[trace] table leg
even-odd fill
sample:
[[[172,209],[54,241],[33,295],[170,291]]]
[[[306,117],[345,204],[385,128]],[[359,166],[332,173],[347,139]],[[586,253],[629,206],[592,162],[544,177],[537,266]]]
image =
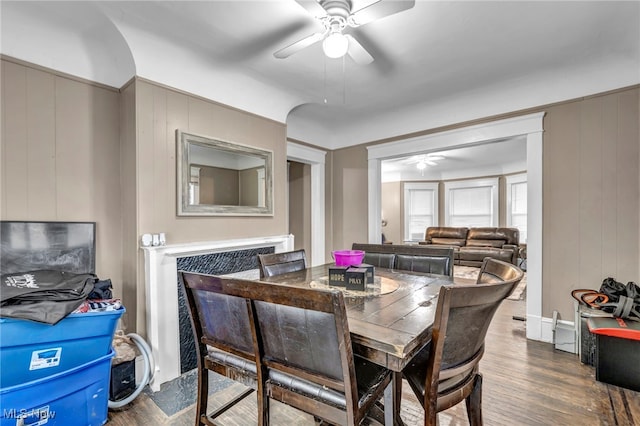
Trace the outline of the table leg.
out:
[[[389,410],[389,407],[394,407],[393,388],[393,383],[389,383],[389,385],[385,388],[384,393],[384,426],[393,426],[393,410]]]
[[[405,426],[400,416],[400,412],[402,393],[402,372],[393,372],[392,381],[387,387],[384,392],[384,404],[385,408],[384,412],[385,420],[385,426]]]

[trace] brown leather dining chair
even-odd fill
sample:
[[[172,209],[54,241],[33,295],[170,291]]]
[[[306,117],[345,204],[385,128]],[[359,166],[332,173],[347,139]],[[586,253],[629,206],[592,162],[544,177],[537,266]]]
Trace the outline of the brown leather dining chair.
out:
[[[453,276],[454,262],[454,249],[450,247],[431,247],[419,246],[420,253],[398,253],[396,256],[395,269],[400,270],[405,270],[409,271],[430,273],[442,275]]]
[[[360,243],[352,243],[352,250],[361,250],[365,252],[363,263],[370,264],[376,267],[401,270],[430,273],[442,275],[453,276],[454,262],[454,251],[453,247],[417,245],[392,245]]]
[[[254,282],[251,291],[256,319],[256,329],[261,348],[261,365],[264,370],[262,377],[268,377],[263,387],[265,404],[268,408],[268,397],[308,413],[331,424],[346,425],[359,425],[369,412],[381,413],[375,403],[383,397],[385,387],[391,382],[391,371],[353,354],[343,295],[339,290],[326,290],[292,287],[277,284]]]
[[[512,264],[492,258],[486,257],[484,259],[479,272],[476,283],[493,283],[512,280],[519,277],[518,281],[522,279],[523,271],[519,268]]]
[[[196,406],[196,425],[214,425],[214,419],[251,394],[258,385],[257,350],[253,337],[253,319],[249,308],[251,303],[245,298],[228,294],[225,288],[215,281],[213,276],[186,272],[181,272],[182,282],[188,305],[192,327],[196,343],[198,382]],[[246,385],[247,389],[216,410],[209,412],[208,406],[209,370],[210,370]]]
[[[258,259],[260,274],[260,278],[263,278],[306,269],[307,267],[307,263],[306,254],[304,249],[303,249],[293,251],[267,254],[259,254]]]
[[[523,276],[522,271],[514,265],[492,259],[485,259],[484,268],[487,275],[490,271],[503,273],[508,279],[490,283],[444,286],[440,290],[433,328],[431,342],[420,351],[403,371],[403,375],[425,410],[425,425],[437,425],[437,413],[465,401],[470,425],[482,425],[481,399],[482,389],[482,376],[479,370],[479,363],[484,353],[485,337],[494,314],[503,300],[510,295]]]

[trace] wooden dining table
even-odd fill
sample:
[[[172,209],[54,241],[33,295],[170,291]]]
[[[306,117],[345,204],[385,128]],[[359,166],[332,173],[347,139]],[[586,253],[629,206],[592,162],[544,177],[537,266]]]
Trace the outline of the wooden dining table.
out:
[[[409,363],[416,353],[430,341],[438,294],[441,286],[453,284],[453,278],[448,276],[381,268],[375,268],[375,282],[362,291],[330,286],[328,280],[329,268],[335,264],[325,264],[303,270],[265,278],[260,281],[312,288],[339,288],[343,291],[353,349],[354,353],[394,372],[392,387],[385,392],[385,406],[392,406],[394,410],[385,410],[385,425],[402,424],[399,413],[401,396],[402,369]]]

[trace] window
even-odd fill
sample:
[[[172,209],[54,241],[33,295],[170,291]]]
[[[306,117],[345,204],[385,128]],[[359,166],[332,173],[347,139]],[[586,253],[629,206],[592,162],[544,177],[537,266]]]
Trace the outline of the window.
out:
[[[519,228],[520,233],[520,242],[525,243],[527,239],[527,178],[526,174],[506,176],[507,198],[507,226]]]
[[[489,179],[482,179],[448,182],[445,183],[445,221],[447,226],[488,227],[498,225],[498,178],[491,178]]]
[[[404,228],[403,237],[405,241],[420,241],[424,239],[426,228],[430,226],[437,226],[438,222],[437,214],[438,210],[437,202],[438,183],[413,182],[415,183],[404,183]]]

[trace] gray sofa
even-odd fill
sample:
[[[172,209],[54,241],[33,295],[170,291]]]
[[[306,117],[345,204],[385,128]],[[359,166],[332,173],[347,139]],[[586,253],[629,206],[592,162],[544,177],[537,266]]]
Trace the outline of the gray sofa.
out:
[[[454,264],[480,267],[484,258],[489,257],[505,261],[517,265],[519,253],[519,232],[518,228],[494,227],[479,227],[475,228],[459,227],[429,227],[426,231],[424,241],[419,242],[419,245],[452,247],[454,251]]]

